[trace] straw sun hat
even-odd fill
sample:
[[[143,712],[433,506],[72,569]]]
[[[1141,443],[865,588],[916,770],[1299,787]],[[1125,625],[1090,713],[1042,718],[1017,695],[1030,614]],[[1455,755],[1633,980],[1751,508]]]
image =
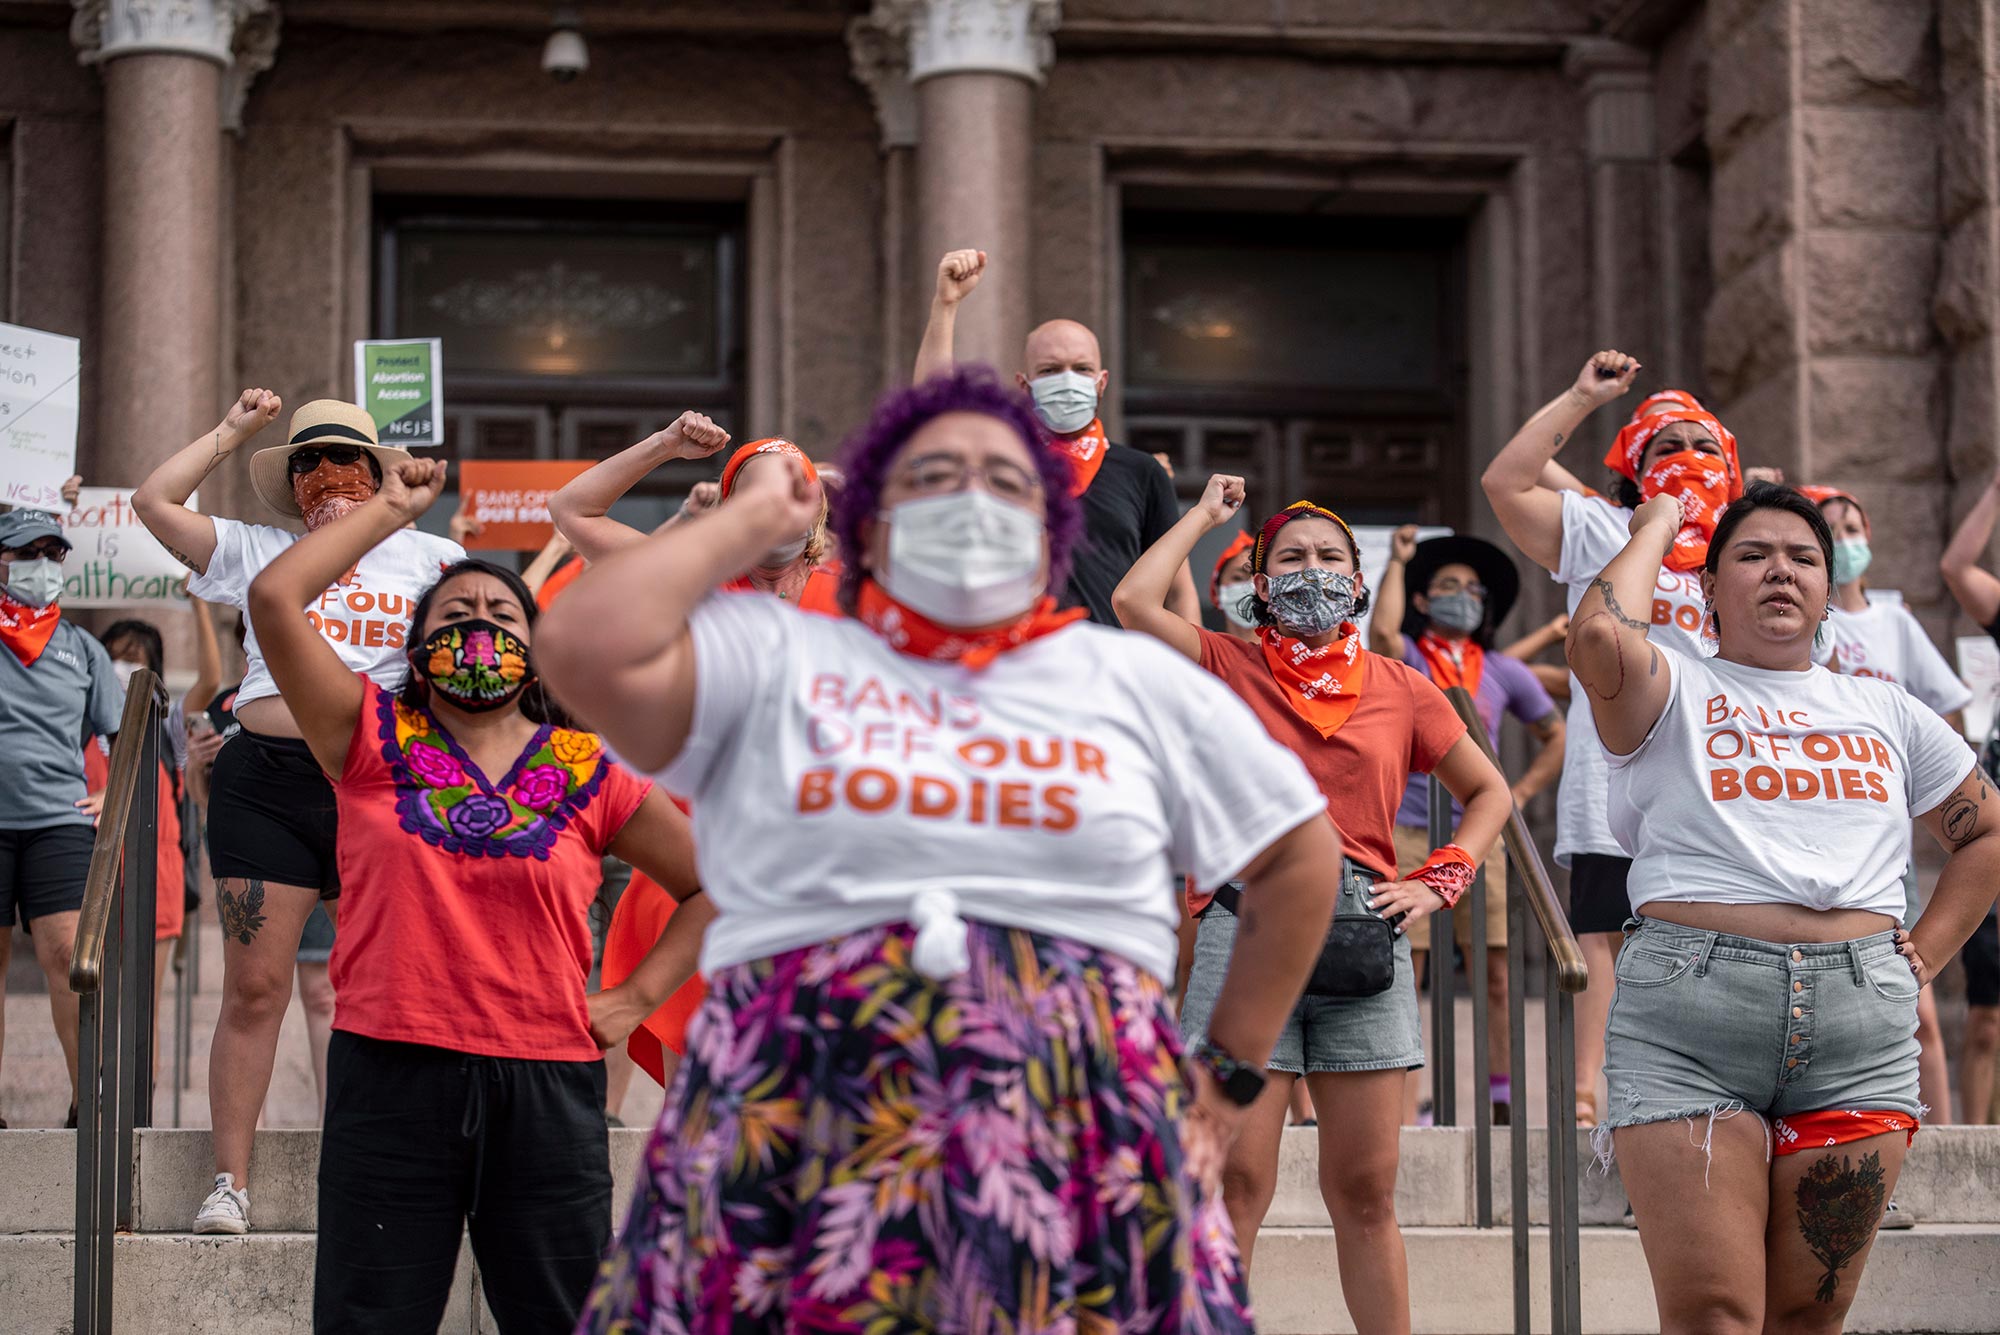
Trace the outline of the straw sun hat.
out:
[[[251,484],[257,495],[269,506],[289,518],[303,518],[288,469],[290,456],[299,447],[349,444],[363,447],[384,470],[414,457],[406,450],[380,444],[371,416],[355,405],[330,398],[307,402],[294,412],[287,443],[258,450],[250,459]]]

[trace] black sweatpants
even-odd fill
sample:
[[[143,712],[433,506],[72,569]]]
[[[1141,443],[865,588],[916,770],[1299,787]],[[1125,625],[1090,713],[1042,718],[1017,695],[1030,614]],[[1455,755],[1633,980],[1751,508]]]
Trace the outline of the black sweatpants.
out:
[[[336,1030],[328,1054],[328,1098],[319,1164],[314,1329],[322,1335],[435,1332],[445,1310],[462,1235],[468,1229],[486,1298],[502,1335],[568,1334],[573,1328],[610,1236],[610,1188],[603,1062],[540,1061],[475,1056],[433,1047],[384,1041]]]

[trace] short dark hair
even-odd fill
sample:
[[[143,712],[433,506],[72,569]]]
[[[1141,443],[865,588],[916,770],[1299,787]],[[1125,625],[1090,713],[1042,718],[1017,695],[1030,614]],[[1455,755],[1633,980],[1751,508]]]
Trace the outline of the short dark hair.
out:
[[[418,598],[411,615],[404,649],[411,671],[397,698],[411,708],[424,708],[429,702],[429,685],[416,657],[424,638],[424,626],[442,588],[456,578],[468,575],[487,575],[501,582],[522,604],[526,626],[533,628],[540,614],[536,598],[519,574],[489,561],[467,557],[445,568],[435,582]],[[573,726],[567,714],[547,694],[538,674],[521,696],[521,712],[532,721],[563,727]]]
[[[1741,497],[1731,502],[1724,511],[1711,538],[1705,560],[1705,569],[1712,575],[1717,571],[1721,552],[1726,548],[1736,529],[1753,513],[1765,510],[1776,510],[1791,513],[1802,519],[1811,530],[1820,548],[1830,576],[1833,557],[1833,541],[1829,524],[1818,505],[1791,486],[1760,480],[1751,482]]]
[[[122,639],[133,640],[144,657],[146,667],[156,675],[164,676],[164,651],[162,634],[152,623],[139,619],[129,618],[116,621],[106,628],[99,637],[100,641],[108,650],[115,641]]]

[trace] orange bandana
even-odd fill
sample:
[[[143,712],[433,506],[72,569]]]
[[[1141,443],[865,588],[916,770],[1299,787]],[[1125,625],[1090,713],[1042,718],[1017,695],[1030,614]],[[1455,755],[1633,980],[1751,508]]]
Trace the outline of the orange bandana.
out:
[[[323,461],[311,472],[295,479],[295,496],[308,530],[317,529],[358,507],[376,495],[377,484],[368,460],[364,458],[352,464],[341,465]]]
[[[61,611],[57,602],[38,609],[0,594],[0,640],[24,666],[32,666],[39,658],[49,642],[60,619]]]
[[[1240,529],[1220,554],[1215,564],[1209,587],[1209,600],[1212,605],[1219,606],[1218,599],[1222,573],[1224,569],[1234,558],[1252,547],[1253,540],[1247,531]]]
[[[1852,506],[1860,516],[1864,527],[1864,534],[1872,538],[1872,523],[1864,507],[1852,494],[1838,487],[1814,484],[1801,484],[1796,489],[1822,509],[1831,501],[1838,500]]]
[[[1004,628],[988,631],[964,631],[940,626],[896,601],[871,579],[861,584],[857,611],[860,620],[897,650],[917,658],[956,662],[975,672],[985,669],[1001,654],[1085,618],[1088,609],[1076,608],[1057,613],[1054,598],[1045,596],[1032,609]]]
[[[1429,667],[1432,680],[1441,691],[1460,685],[1470,694],[1476,694],[1483,676],[1484,649],[1477,641],[1470,639],[1454,642],[1427,631],[1418,641],[1418,649]]]
[[[1642,496],[1649,499],[1662,493],[1677,497],[1683,506],[1683,522],[1663,563],[1667,569],[1685,573],[1705,565],[1709,544],[1723,510],[1734,497],[1730,495],[1725,470],[1714,456],[1688,451],[1658,457],[1639,484]]]
[[[1080,496],[1090,487],[1108,451],[1108,442],[1100,419],[1093,418],[1089,425],[1073,437],[1045,434],[1046,439],[1069,456],[1073,472],[1072,496]]]
[[[1269,626],[1259,632],[1265,660],[1274,678],[1285,690],[1287,701],[1298,715],[1328,739],[1343,726],[1356,707],[1367,678],[1367,659],[1361,652],[1359,631],[1352,622],[1341,623],[1339,637],[1318,650]]]
[[[837,597],[841,566],[837,563],[814,567],[794,604],[801,610],[833,616],[842,616]],[[758,592],[757,586],[745,575],[721,585],[722,590],[728,592]]]
[[[1638,469],[1648,443],[1662,429],[1677,422],[1692,422],[1704,427],[1714,438],[1722,450],[1721,465],[1726,474],[1727,500],[1737,499],[1744,491],[1736,438],[1715,416],[1702,409],[1682,407],[1667,410],[1631,422],[1621,430],[1604,460],[1607,467],[1633,481],[1644,485]]]
[[[719,483],[721,495],[725,500],[730,496],[737,475],[752,458],[769,453],[787,454],[798,460],[809,481],[818,482],[818,473],[811,459],[795,443],[783,438],[766,438],[746,443],[737,449],[726,462]]]

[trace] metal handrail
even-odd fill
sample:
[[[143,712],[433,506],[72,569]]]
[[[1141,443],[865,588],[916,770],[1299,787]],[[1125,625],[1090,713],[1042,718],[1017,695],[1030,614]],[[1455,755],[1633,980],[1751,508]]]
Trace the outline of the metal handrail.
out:
[[[153,986],[161,727],[167,713],[167,697],[158,675],[141,668],[131,679],[112,758],[72,954],[70,985],[79,998],[78,1100],[73,1331],[78,1335],[98,1335],[111,1329],[115,1232],[132,1227],[133,1129],[151,1124],[153,1020]]]
[[[1581,1335],[1581,1301],[1577,1147],[1573,1093],[1574,995],[1588,985],[1588,968],[1518,806],[1511,805],[1503,835],[1522,893],[1507,897],[1509,1083],[1522,1114],[1509,1117],[1514,1324],[1517,1335],[1531,1332],[1529,1197],[1528,1186],[1529,1130],[1521,1098],[1526,1086],[1526,928],[1531,916],[1540,929],[1553,981],[1545,998],[1545,1074],[1547,1098],[1549,1295],[1550,1335]],[[1474,1173],[1476,1226],[1492,1228],[1492,1110],[1485,1093],[1488,1075],[1486,881],[1483,863],[1461,908],[1470,914],[1468,968],[1471,975],[1474,1040]],[[1439,1125],[1456,1125],[1456,1049],[1452,909],[1433,914],[1431,963],[1434,1048],[1433,1105]],[[1497,766],[1497,755],[1469,692],[1457,685],[1444,692],[1475,741]],[[1452,832],[1450,797],[1434,774],[1430,781],[1429,826],[1433,848],[1447,840]]]
[[[1519,869],[1526,893],[1524,898],[1539,927],[1552,959],[1562,991],[1580,994],[1588,985],[1588,968],[1578,941],[1555,894],[1551,881],[1519,806],[1513,806],[1502,834],[1512,865]],[[1463,686],[1454,686],[1444,693],[1467,727],[1470,735],[1497,767],[1500,760],[1470,695]]]

